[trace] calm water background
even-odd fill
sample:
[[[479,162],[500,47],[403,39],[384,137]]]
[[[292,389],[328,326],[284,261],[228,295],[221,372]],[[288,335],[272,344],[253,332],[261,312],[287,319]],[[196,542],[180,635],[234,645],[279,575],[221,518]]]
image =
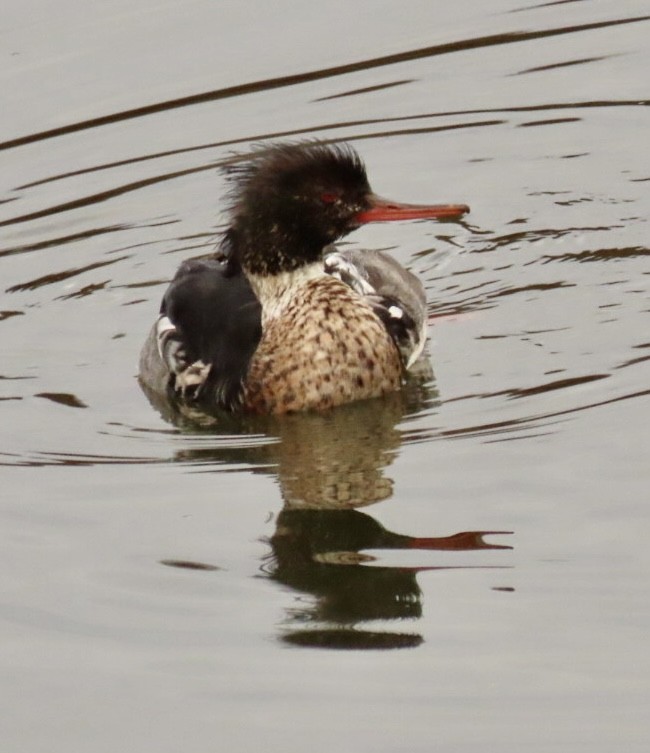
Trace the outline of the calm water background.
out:
[[[650,745],[649,574],[650,349],[649,144],[650,7],[645,0],[402,2],[256,3],[8,0],[0,16],[0,296],[0,438],[2,749],[9,751],[365,751],[646,751]],[[283,138],[346,139],[358,147],[377,192],[408,201],[464,201],[473,208],[466,224],[409,223],[364,228],[347,239],[353,246],[390,249],[425,281],[429,300],[432,378],[404,396],[262,426],[243,421],[206,427],[151,405],[135,381],[138,352],[167,283],[181,259],[211,251],[220,226],[221,161],[256,142]]]

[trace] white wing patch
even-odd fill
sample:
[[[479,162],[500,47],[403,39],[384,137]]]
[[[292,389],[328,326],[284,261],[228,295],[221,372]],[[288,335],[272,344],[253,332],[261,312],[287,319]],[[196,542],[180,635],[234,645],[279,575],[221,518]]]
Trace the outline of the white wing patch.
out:
[[[384,324],[399,350],[402,362],[407,370],[415,364],[423,352],[427,336],[426,319],[424,315],[425,295],[420,282],[412,275],[404,270],[388,257],[379,252],[364,252],[360,254],[333,251],[325,255],[324,268],[327,273],[343,282],[367,301]]]
[[[196,397],[210,374],[212,365],[204,363],[201,359],[188,363],[188,356],[175,325],[166,315],[160,315],[156,325],[156,332],[158,351],[161,358],[174,378],[174,390],[184,397],[190,392]]]
[[[339,253],[334,252],[326,255],[324,259],[324,266],[327,273],[346,284],[362,296],[372,295],[376,292],[374,288],[364,276],[362,271],[359,267]]]
[[[188,366],[182,371],[176,374],[175,389],[185,396],[189,390],[194,390],[196,395],[205,382],[211,370],[211,365],[206,363],[199,359]]]
[[[162,352],[160,351],[161,345],[161,341],[166,333],[176,329],[175,326],[167,316],[161,315],[158,319],[156,325],[156,332],[158,344],[159,352],[162,357]]]
[[[422,326],[421,330],[414,344],[414,348],[407,360],[406,365],[406,369],[409,370],[418,360],[422,354],[427,340],[427,324],[425,320]]]

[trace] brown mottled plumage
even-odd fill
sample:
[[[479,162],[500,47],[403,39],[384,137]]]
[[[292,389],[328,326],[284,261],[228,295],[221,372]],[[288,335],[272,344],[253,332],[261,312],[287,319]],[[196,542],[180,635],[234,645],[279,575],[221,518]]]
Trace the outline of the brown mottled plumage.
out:
[[[369,304],[342,282],[324,275],[304,284],[279,316],[273,318],[264,326],[262,338],[252,359],[244,390],[244,407],[259,413],[284,413],[311,409],[322,410],[355,400],[375,397],[400,388],[403,368],[396,345]]]

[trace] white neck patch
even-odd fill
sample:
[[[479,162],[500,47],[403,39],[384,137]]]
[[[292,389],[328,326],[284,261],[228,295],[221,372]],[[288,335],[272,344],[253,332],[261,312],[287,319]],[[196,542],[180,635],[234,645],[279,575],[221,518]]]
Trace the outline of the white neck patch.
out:
[[[299,288],[312,280],[328,276],[325,272],[322,260],[302,267],[294,271],[281,273],[274,275],[257,275],[246,273],[249,281],[262,307],[262,324],[281,315],[284,310],[294,298]]]

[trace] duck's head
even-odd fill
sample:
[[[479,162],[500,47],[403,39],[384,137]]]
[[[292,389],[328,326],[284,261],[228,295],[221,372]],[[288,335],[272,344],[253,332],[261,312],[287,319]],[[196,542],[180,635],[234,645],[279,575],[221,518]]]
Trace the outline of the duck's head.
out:
[[[233,252],[244,269],[257,275],[272,275],[292,271],[319,260],[325,247],[367,222],[415,219],[457,219],[470,210],[466,205],[408,205],[385,200],[375,195],[370,188],[364,165],[357,153],[349,146],[313,143],[293,144],[278,145],[256,151],[251,160],[227,168],[228,177],[233,183],[229,237]]]

